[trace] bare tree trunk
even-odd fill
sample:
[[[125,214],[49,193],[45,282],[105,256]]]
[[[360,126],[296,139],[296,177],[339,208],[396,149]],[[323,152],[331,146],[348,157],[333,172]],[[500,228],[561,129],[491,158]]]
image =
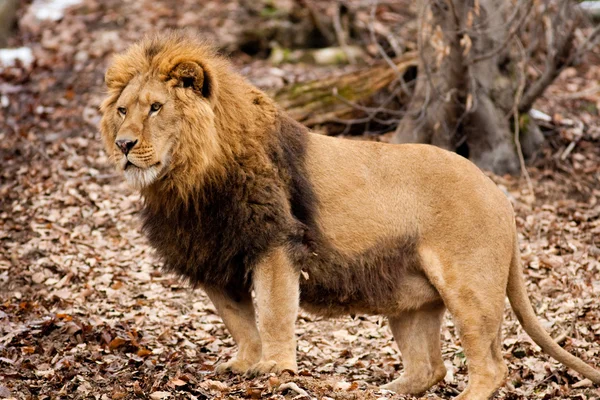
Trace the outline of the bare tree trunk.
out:
[[[519,172],[520,165],[514,138],[512,112],[515,106],[515,100],[523,89],[521,83],[523,79],[518,63],[519,57],[507,44],[513,34],[511,30],[530,11],[531,3],[523,2],[518,10],[506,6],[510,3],[503,0],[483,0],[476,2],[465,0],[435,0],[423,5],[420,44],[419,80],[407,114],[398,127],[393,139],[395,143],[412,142],[429,143],[459,152],[474,161],[479,167],[499,174]],[[521,131],[524,153],[529,157],[544,139],[532,120],[528,119]]]

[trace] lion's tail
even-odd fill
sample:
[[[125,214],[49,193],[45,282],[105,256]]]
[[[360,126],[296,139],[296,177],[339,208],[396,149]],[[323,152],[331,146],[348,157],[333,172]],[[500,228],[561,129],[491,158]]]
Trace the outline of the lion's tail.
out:
[[[516,244],[509,272],[507,295],[514,311],[520,323],[528,334],[542,349],[546,353],[568,367],[578,372],[595,383],[600,385],[600,371],[595,369],[580,359],[569,353],[557,344],[541,325],[536,316],[528,296],[523,275],[518,244]]]

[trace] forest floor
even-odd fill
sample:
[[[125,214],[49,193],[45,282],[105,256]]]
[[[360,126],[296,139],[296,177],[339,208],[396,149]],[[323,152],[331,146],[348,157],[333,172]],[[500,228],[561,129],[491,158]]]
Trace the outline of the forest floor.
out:
[[[174,276],[163,274],[139,228],[140,199],[112,169],[98,139],[99,105],[103,95],[103,75],[110,56],[153,29],[188,26],[200,27],[221,40],[235,24],[235,1],[204,1],[200,11],[195,0],[182,0],[174,8],[165,0],[127,2],[112,0],[85,0],[59,21],[35,22],[24,18],[13,44],[31,47],[36,61],[31,65],[0,70],[0,396],[21,399],[87,398],[106,399],[149,398],[212,399],[304,398],[288,381],[317,399],[410,399],[377,389],[402,371],[402,362],[384,317],[362,317],[325,320],[302,313],[297,324],[299,375],[246,380],[234,375],[217,376],[213,366],[235,354],[235,345],[203,292],[191,290]],[[595,366],[600,366],[600,141],[600,67],[593,63],[566,70],[535,107],[553,117],[547,128],[548,143],[529,170],[535,192],[532,196],[524,179],[517,177],[491,177],[506,191],[516,210],[525,273],[532,302],[543,325],[565,348]],[[544,354],[525,334],[507,305],[503,336],[503,353],[510,370],[507,382],[497,393],[497,399],[600,399],[600,390]],[[467,377],[465,359],[452,322],[448,316],[442,333],[443,353],[449,371],[445,380],[426,393],[423,398],[453,397],[465,387]],[[234,61],[249,78],[264,88],[301,78],[294,68],[272,68],[264,61],[241,57]]]

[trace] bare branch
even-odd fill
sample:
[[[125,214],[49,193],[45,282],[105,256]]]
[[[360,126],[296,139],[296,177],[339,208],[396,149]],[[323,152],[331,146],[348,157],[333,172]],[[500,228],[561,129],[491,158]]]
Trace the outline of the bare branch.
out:
[[[338,43],[344,52],[350,64],[355,64],[356,60],[354,54],[348,49],[348,45],[346,39],[346,32],[343,30],[341,20],[341,8],[342,4],[338,2],[335,7],[334,10],[333,24]]]
[[[317,29],[326,39],[330,43],[335,43],[336,39],[335,36],[326,26],[319,11],[316,9],[312,3],[312,0],[297,0],[298,3],[308,9],[310,15],[314,25]]]
[[[520,139],[520,125],[518,104],[520,103],[520,99],[524,92],[526,83],[526,73],[525,69],[526,61],[526,53],[521,42],[517,38],[517,43],[522,56],[521,61],[522,65],[519,83],[515,96],[513,108],[514,132],[514,141],[517,151],[522,175],[525,176],[530,194],[535,199],[535,195],[531,179],[527,170],[526,167],[522,149]]]
[[[375,1],[371,8],[370,16],[370,20],[368,26],[372,43],[376,45],[378,51],[382,57],[386,62],[396,73],[404,94],[410,95],[410,91],[408,88],[404,79],[403,72],[401,72],[396,64],[387,54],[378,42],[375,33],[374,25],[375,17],[375,12],[378,5],[378,1]]]
[[[600,36],[600,25],[596,26],[596,27],[579,47],[579,49],[575,52],[571,58],[571,63],[578,61],[584,54],[591,50],[596,43],[596,39]]]
[[[506,26],[510,26],[509,31],[501,44],[495,48],[486,53],[473,57],[470,61],[471,64],[477,63],[495,56],[505,49],[510,40],[511,40],[521,27],[525,21],[531,10],[534,3],[533,0],[528,0],[525,12],[522,13],[521,16],[516,24],[514,22],[515,17],[519,14],[516,10]]]
[[[390,110],[384,108],[389,102],[395,98],[399,91],[398,89],[394,90],[378,107],[371,107],[363,106],[355,102],[349,100],[339,95],[338,91],[335,86],[332,90],[332,95],[343,103],[351,107],[369,114],[373,116],[378,113],[386,113],[392,115],[402,116],[407,113],[404,111]]]
[[[583,54],[589,50],[588,46],[594,43],[600,32],[600,26],[595,28],[585,41],[580,45],[578,50],[574,52],[571,47],[578,19],[575,19],[568,28],[566,33],[558,39],[554,39],[556,43],[553,48],[548,50],[545,69],[543,73],[527,90],[522,97],[518,108],[521,113],[529,111],[533,105],[534,101],[543,94],[546,89],[561,72],[566,68],[574,64]],[[559,28],[555,25],[554,33]]]

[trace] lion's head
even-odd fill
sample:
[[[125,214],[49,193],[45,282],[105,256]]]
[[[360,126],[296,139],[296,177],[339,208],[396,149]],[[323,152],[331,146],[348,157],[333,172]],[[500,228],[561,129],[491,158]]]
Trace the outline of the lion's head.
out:
[[[116,56],[105,77],[108,88],[108,97],[101,106],[103,117],[101,123],[102,138],[108,155],[130,184],[138,189],[144,189],[152,185],[162,177],[169,175],[169,180],[173,186],[180,186],[204,169],[222,152],[215,123],[215,105],[219,92],[217,73],[228,68],[227,62],[216,54],[212,47],[186,34],[171,33],[147,39],[133,46],[124,53]]]

